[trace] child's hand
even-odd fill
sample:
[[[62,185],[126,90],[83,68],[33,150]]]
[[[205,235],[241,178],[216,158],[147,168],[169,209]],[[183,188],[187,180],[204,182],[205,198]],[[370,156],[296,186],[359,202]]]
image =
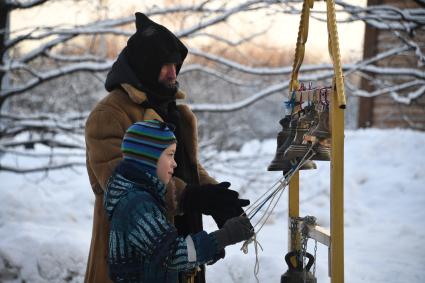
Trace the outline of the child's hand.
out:
[[[252,237],[254,233],[253,228],[249,220],[246,216],[238,216],[240,217],[235,217],[228,220],[221,229],[210,233],[216,237],[218,245],[218,250],[220,250],[226,246],[230,245],[235,244],[242,241],[247,240]]]

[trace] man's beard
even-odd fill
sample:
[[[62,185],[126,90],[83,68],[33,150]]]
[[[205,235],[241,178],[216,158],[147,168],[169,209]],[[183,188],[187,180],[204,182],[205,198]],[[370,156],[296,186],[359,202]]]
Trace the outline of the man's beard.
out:
[[[176,89],[178,86],[178,82],[176,81],[172,82],[159,82],[162,86],[168,89]]]

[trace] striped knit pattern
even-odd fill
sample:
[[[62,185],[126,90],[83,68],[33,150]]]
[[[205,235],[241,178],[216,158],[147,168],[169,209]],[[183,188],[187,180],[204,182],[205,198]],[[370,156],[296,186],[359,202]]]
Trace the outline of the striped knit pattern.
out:
[[[141,122],[137,122],[131,125],[127,130],[124,136],[121,146],[123,157],[126,160],[137,163],[149,172],[156,175],[156,164],[161,154],[167,147],[176,142],[176,137],[166,124],[156,120],[149,120]]]
[[[145,282],[166,283],[173,283],[177,282],[178,271],[189,271],[197,266],[215,260],[217,255],[217,243],[214,236],[203,231],[191,235],[196,251],[196,261],[189,261],[187,244],[185,238],[178,236],[175,227],[166,219],[164,201],[165,195],[165,185],[155,177],[145,172],[142,172],[144,183],[138,183],[132,182],[116,172],[111,177],[108,183],[104,201],[106,211],[110,218],[110,226],[108,256],[108,263],[109,275],[113,282],[128,283],[141,283]],[[157,200],[162,198],[162,202]]]

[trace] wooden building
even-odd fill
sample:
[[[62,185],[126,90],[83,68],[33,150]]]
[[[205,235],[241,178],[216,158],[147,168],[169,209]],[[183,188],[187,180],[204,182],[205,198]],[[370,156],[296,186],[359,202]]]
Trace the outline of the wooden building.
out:
[[[425,93],[414,99],[408,104],[396,101],[389,92],[387,93],[373,97],[361,97],[359,100],[358,127],[366,127],[389,128],[395,127],[425,130]],[[366,25],[364,45],[364,58],[370,58],[383,51],[395,46],[400,46],[402,42],[394,30],[385,30],[379,29]],[[421,62],[418,55],[412,49],[411,51],[393,56],[380,61],[376,64],[380,67],[416,68],[420,72],[425,72],[425,62]],[[368,6],[381,5],[389,5],[403,9],[425,9],[425,1],[411,0],[402,1],[396,0],[368,0]],[[410,33],[400,31],[400,35],[405,39],[410,40],[418,45],[421,51],[425,54],[425,26],[420,26]],[[372,77],[376,79],[375,83],[381,81],[391,82],[391,84],[402,84],[412,80],[412,76],[408,77],[402,76],[388,76],[381,75]],[[378,88],[371,85],[369,80],[362,79],[362,89],[372,92]],[[409,92],[415,91],[421,87],[415,86],[414,88],[410,88],[400,91],[401,97],[405,97]],[[403,23],[402,19],[399,23]]]

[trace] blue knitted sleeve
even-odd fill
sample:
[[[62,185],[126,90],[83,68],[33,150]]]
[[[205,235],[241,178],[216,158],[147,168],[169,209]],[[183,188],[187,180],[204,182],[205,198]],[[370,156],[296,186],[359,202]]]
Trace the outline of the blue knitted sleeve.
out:
[[[131,245],[143,256],[154,264],[165,265],[170,269],[180,271],[193,269],[195,267],[213,260],[217,252],[217,245],[213,236],[203,231],[185,238],[177,236],[176,228],[172,224],[168,222],[163,213],[154,205],[145,205],[133,211],[130,216],[128,239]],[[188,254],[188,242],[190,246]]]
[[[190,235],[185,238],[181,237],[177,238],[175,251],[171,255],[167,262],[167,266],[168,268],[181,271],[182,270],[188,270],[192,269],[197,266],[207,263],[214,260],[217,254],[217,245],[214,236],[207,234],[204,230],[195,234]]]

